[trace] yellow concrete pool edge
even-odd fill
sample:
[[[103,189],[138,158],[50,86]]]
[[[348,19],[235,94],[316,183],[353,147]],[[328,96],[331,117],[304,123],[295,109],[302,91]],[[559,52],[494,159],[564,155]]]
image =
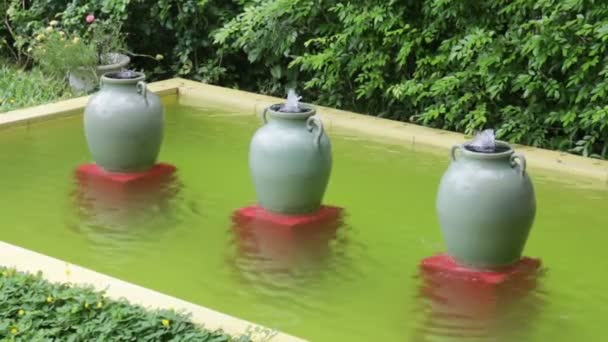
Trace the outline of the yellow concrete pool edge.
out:
[[[126,298],[130,303],[153,309],[159,308],[172,309],[190,314],[193,322],[211,330],[221,329],[227,333],[237,336],[251,331],[254,341],[287,342],[305,342],[305,340],[260,326],[177,298],[130,283],[57,259],[13,245],[0,241],[0,265],[7,267],[13,267],[20,271],[32,273],[43,272],[43,277],[52,282],[70,283],[77,285],[91,285],[98,290],[105,290],[108,297],[114,299]]]
[[[328,129],[335,127],[370,136],[385,138],[408,144],[445,149],[446,157],[450,147],[470,139],[463,134],[436,129],[325,107],[317,106],[318,112]],[[265,106],[283,101],[279,98],[211,85],[179,78],[174,78],[149,84],[150,89],[160,95],[178,95],[178,101],[182,104],[207,107],[211,105],[228,107],[259,115]],[[567,153],[519,145],[514,145],[517,151],[525,154],[530,169],[540,169],[582,177],[608,185],[608,161],[588,158]],[[27,124],[41,120],[74,114],[82,110],[88,100],[87,96],[59,102],[22,109],[0,114],[0,128],[14,125]]]
[[[4,113],[0,113],[0,128],[8,127],[18,125],[26,125],[38,121],[72,115],[77,113],[84,109],[90,96],[84,96],[76,98],[61,101],[37,106],[14,110]],[[179,86],[183,83],[181,79],[170,79],[163,81],[155,82],[148,85],[150,89],[160,96],[169,95],[177,95],[179,90]]]
[[[459,133],[453,132],[361,114],[320,106],[316,106],[318,113],[323,120],[324,125],[330,128],[335,127],[362,134],[385,138],[407,144],[443,149],[447,158],[450,148],[454,145],[461,144],[471,138]],[[208,106],[212,104],[228,106],[259,115],[267,105],[285,101],[282,99],[248,92],[209,85],[182,79],[179,91],[179,104],[198,106]],[[517,152],[523,153],[527,160],[527,165],[532,169],[541,169],[552,172],[563,173],[586,178],[593,181],[608,184],[608,161],[583,157],[568,153],[543,149],[520,145],[513,145]]]

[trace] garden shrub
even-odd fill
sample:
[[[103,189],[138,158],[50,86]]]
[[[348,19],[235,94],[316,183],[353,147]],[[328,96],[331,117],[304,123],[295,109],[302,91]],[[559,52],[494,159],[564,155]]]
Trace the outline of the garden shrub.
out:
[[[72,94],[66,83],[58,81],[44,74],[37,67],[26,72],[5,62],[0,57],[0,113],[19,108],[42,104],[65,98],[69,98]]]
[[[139,306],[132,305],[124,300],[111,300],[105,297],[104,293],[95,291],[91,288],[73,286],[69,284],[55,284],[42,279],[41,274],[33,275],[19,272],[0,266],[0,339],[5,340],[15,338],[25,341],[135,341],[143,341],[242,342],[251,341],[247,335],[235,338],[220,331],[212,331],[206,330],[189,321],[188,316],[168,310],[148,311]]]
[[[11,0],[13,10],[9,10],[9,21],[17,33],[30,30],[53,19],[56,13],[77,28],[86,14],[91,12],[122,22],[131,50],[144,54],[165,56],[160,64],[149,59],[134,59],[134,66],[146,68],[151,79],[178,76],[264,93],[284,96],[288,87],[298,86],[306,101],[471,134],[484,128],[495,128],[499,138],[512,142],[567,151],[604,159],[608,153],[608,63],[608,2],[599,0],[389,0],[380,2],[375,0],[161,0],[32,0],[26,9],[23,1]],[[0,30],[7,42],[24,47],[28,44],[18,38],[14,43],[5,30]]]
[[[243,54],[236,54],[232,56],[222,56],[219,48],[214,46],[210,33],[219,28],[237,13],[241,6],[239,0],[140,0],[136,1],[132,0],[127,8],[129,15],[133,20],[126,22],[126,29],[130,38],[129,42],[134,51],[153,55],[162,54],[164,62],[154,72],[168,76],[180,76],[208,83],[216,83],[221,81],[225,84],[236,85],[236,80],[240,79],[240,73],[247,74],[245,70],[239,67],[245,59]],[[140,37],[150,37],[147,41]]]
[[[182,76],[205,82],[217,82],[221,79],[234,85],[238,77],[237,66],[246,60],[242,53],[224,57],[213,43],[210,34],[235,15],[242,6],[239,1],[210,0],[206,1],[192,0],[36,0],[29,1],[14,0],[7,0],[7,27],[11,28],[12,34],[7,30],[0,32],[6,42],[4,56],[13,57],[19,64],[28,64],[31,59],[27,52],[37,31],[49,25],[51,21],[58,19],[66,30],[84,36],[88,27],[84,18],[90,14],[110,25],[120,26],[126,37],[134,68],[145,69],[151,80],[176,76]]]
[[[269,75],[274,70],[297,70],[304,87],[321,103],[401,120],[409,120],[429,126],[469,133],[488,127],[496,127],[498,137],[513,142],[564,150],[605,158],[608,151],[608,77],[606,42],[608,38],[608,2],[592,0],[529,0],[455,1],[443,0],[409,1],[271,0],[267,1],[251,1],[249,6],[215,35],[216,43],[242,49],[254,61],[272,61],[270,65],[263,65]]]

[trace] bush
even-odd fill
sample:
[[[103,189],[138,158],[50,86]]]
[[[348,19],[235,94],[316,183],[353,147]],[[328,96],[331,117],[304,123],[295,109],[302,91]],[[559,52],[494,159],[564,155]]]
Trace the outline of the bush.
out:
[[[14,337],[27,341],[55,340],[68,341],[86,341],[93,340],[106,341],[127,340],[150,341],[226,341],[246,342],[251,340],[245,335],[237,339],[218,331],[209,331],[201,328],[189,321],[187,316],[169,310],[147,311],[141,307],[132,305],[124,300],[116,301],[107,299],[102,292],[97,292],[90,288],[72,286],[68,284],[53,284],[42,279],[40,274],[32,275],[18,272],[0,266],[0,338],[4,340]]]
[[[37,105],[55,101],[59,99],[68,98],[72,96],[71,92],[65,83],[44,75],[37,67],[27,72],[14,67],[0,59],[0,113],[19,108]]]
[[[92,74],[96,73],[94,68],[98,65],[98,56],[94,46],[86,42],[79,37],[66,32],[60,29],[49,26],[49,30],[45,29],[38,31],[35,37],[35,41],[27,51],[30,52],[32,57],[42,69],[46,73],[56,77],[61,80],[67,78],[68,72],[73,71],[78,68],[89,70]]]
[[[284,96],[286,88],[298,85],[307,101],[469,134],[484,128],[496,128],[498,137],[516,143],[569,151],[603,159],[608,153],[608,51],[608,3],[600,0],[460,0],[391,0],[380,2],[373,0],[348,1],[344,0],[88,0],[78,1],[56,0],[11,1],[8,16],[14,34],[0,28],[15,57],[23,56],[28,43],[22,38],[58,16],[75,30],[82,29],[82,18],[89,13],[121,22],[131,49],[144,54],[165,56],[161,64],[148,59],[134,59],[134,65],[145,68],[151,79],[178,76],[264,93]]]
[[[4,34],[6,50],[5,55],[14,58],[20,65],[32,62],[27,50],[31,45],[34,32],[49,25],[52,20],[59,20],[66,31],[86,36],[87,27],[84,18],[91,13],[99,20],[114,26],[121,26],[131,53],[133,66],[145,70],[151,80],[175,76],[186,77],[205,82],[216,82],[221,79],[235,86],[238,75],[239,60],[245,61],[243,54],[225,57],[221,55],[221,50],[212,44],[210,33],[220,27],[237,13],[241,7],[240,1],[210,0],[206,1],[194,0],[88,0],[78,1],[56,0],[35,0],[31,1],[9,0],[7,5],[7,30],[0,29],[0,34]]]
[[[471,133],[486,127],[495,127],[499,138],[530,145],[571,151],[604,159],[608,151],[608,78],[608,56],[605,43],[608,39],[608,2],[588,0],[532,0],[452,1],[444,0],[376,2],[371,0],[353,1],[327,0],[273,0],[255,1],[215,35],[217,44],[243,49],[252,61],[263,61],[264,72],[273,75],[298,74],[309,94],[323,104],[351,109],[400,120],[410,120],[433,127]]]

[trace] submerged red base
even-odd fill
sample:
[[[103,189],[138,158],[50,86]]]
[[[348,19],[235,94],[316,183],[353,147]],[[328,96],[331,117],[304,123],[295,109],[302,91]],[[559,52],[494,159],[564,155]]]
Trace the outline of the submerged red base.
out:
[[[525,257],[513,265],[500,270],[487,271],[469,268],[458,264],[453,258],[445,254],[440,254],[423,259],[420,266],[424,272],[447,278],[456,278],[462,280],[468,280],[490,285],[496,285],[501,284],[516,278],[526,277],[534,274],[539,268],[541,264],[540,259]]]
[[[108,172],[93,163],[85,164],[79,166],[76,171],[77,176],[100,181],[104,181],[121,185],[128,185],[134,183],[139,183],[153,181],[164,178],[171,175],[176,171],[176,167],[172,165],[164,163],[158,163],[148,170],[143,172],[131,173],[126,173]]]
[[[235,211],[235,220],[242,222],[253,221],[271,224],[272,225],[281,227],[290,228],[302,226],[314,225],[331,221],[337,219],[340,215],[342,211],[342,208],[333,206],[322,206],[317,212],[301,215],[284,215],[270,212],[257,205],[254,205],[242,208]]]
[[[178,184],[175,180],[174,174],[177,168],[169,164],[159,163],[145,172],[131,173],[119,173],[107,172],[94,164],[87,164],[79,166],[75,171],[76,185],[77,183],[76,194],[80,207],[99,213],[135,212],[152,205],[159,205],[176,194],[179,190]]]

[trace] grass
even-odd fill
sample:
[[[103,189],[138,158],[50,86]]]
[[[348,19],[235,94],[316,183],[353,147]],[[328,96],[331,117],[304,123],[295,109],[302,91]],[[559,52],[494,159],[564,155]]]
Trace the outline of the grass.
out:
[[[61,80],[57,80],[44,75],[37,67],[27,71],[22,70],[7,62],[0,59],[0,113],[20,108],[31,106],[38,105],[72,97],[73,96],[69,87],[65,81]]]
[[[125,300],[109,300],[104,294],[89,287],[81,287],[63,283],[52,283],[43,279],[40,273],[35,275],[21,272],[0,266],[0,340],[41,341],[173,341],[212,342],[248,342],[252,340],[246,335],[234,338],[220,331],[209,331],[191,322],[187,315],[168,310],[147,310],[142,307],[131,304]]]

